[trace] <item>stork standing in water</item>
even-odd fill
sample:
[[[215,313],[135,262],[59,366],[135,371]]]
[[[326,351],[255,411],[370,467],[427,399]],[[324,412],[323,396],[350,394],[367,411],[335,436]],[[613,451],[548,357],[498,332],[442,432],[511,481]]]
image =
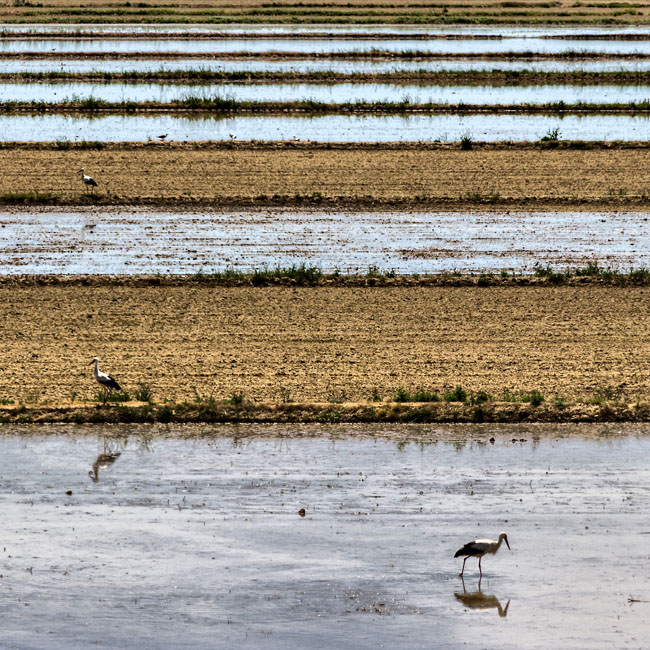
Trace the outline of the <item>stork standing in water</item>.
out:
[[[504,540],[509,550],[511,550],[509,544],[506,532],[501,532],[497,541],[486,539],[475,540],[466,544],[455,553],[454,558],[464,556],[463,566],[460,575],[462,577],[464,573],[465,563],[468,557],[478,557],[478,567],[482,578],[481,560],[484,555],[489,554],[496,554]]]
[[[85,169],[81,168],[78,173],[81,175],[81,178],[86,187],[86,189],[96,187],[98,186],[97,182],[91,177],[87,175],[85,175],[84,170]]]
[[[96,356],[90,363],[89,365],[94,363],[94,376],[96,380],[102,387],[104,394],[104,400],[103,404],[105,405],[112,390],[121,390],[120,386],[116,380],[107,374],[98,369],[98,364],[99,360]]]

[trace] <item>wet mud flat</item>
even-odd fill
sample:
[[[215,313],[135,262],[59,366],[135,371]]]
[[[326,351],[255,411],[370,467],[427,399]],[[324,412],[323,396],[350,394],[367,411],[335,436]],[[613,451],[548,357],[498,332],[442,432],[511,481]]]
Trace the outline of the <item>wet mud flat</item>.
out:
[[[556,429],[548,435],[538,428],[400,429],[215,427],[192,432],[131,427],[86,430],[36,427],[3,430],[0,439],[0,499],[4,520],[0,576],[0,609],[3,615],[2,642],[5,646],[63,648],[106,647],[206,648],[215,646],[250,648],[324,648],[429,647],[433,637],[438,648],[549,648],[561,637],[577,648],[640,648],[647,642],[650,592],[645,568],[648,527],[644,522],[650,502],[645,458],[650,451],[644,428]],[[458,576],[460,561],[452,558],[456,548],[475,537],[493,537],[507,530],[512,548],[485,559],[483,580],[469,559],[464,582]],[[30,472],[24,472],[24,457],[30,458]],[[412,442],[422,436],[433,444]]]
[[[108,209],[96,208],[16,210],[0,212],[0,274],[173,274],[256,269],[305,264],[315,266],[327,273],[366,273],[373,268],[398,274],[454,272],[501,272],[532,273],[537,266],[576,267],[598,260],[600,265],[621,271],[650,266],[650,240],[647,233],[648,213],[612,212],[436,212],[260,211],[235,212],[189,211],[155,211],[139,208]]]

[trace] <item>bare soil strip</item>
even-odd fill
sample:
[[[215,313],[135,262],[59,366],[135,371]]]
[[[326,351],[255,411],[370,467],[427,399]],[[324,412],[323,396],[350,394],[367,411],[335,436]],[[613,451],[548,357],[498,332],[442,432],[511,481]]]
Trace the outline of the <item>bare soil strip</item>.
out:
[[[458,144],[443,145],[276,143],[171,143],[92,143],[10,144],[0,147],[0,204],[9,205],[34,204],[133,205],[208,207],[223,208],[231,206],[324,206],[371,209],[416,207],[421,208],[464,209],[472,207],[574,209],[578,210],[636,208],[650,208],[650,149],[646,143],[586,143],[582,149],[565,143],[475,146],[469,151],[462,151]],[[100,184],[94,195],[87,194],[76,171],[82,167]]]
[[[618,61],[648,60],[650,52],[636,52],[632,53],[591,51],[544,52],[522,51],[500,52],[430,52],[418,50],[388,51],[378,49],[365,51],[325,52],[278,51],[255,52],[251,51],[221,52],[187,52],[169,51],[165,52],[153,51],[104,52],[50,51],[0,51],[0,60],[57,60],[61,59],[88,60],[110,60],[149,59],[164,60],[187,59],[218,60],[258,59],[273,60],[294,60],[298,59],[323,60],[471,60],[479,59],[491,61],[514,60],[537,61],[549,60],[572,61],[607,60]]]
[[[512,392],[539,390],[549,403],[555,395],[568,399],[635,403],[650,398],[650,286],[531,286],[455,287],[451,286],[311,287],[271,286],[218,287],[189,282],[176,285],[144,286],[136,281],[107,279],[103,282],[34,284],[17,281],[0,285],[0,313],[3,326],[3,367],[0,376],[0,399],[37,406],[93,399],[98,390],[87,362],[99,355],[103,368],[134,396],[140,384],[147,384],[158,403],[242,397],[232,403],[242,407],[244,399],[271,403],[354,402],[392,398],[399,386],[413,393],[418,386],[441,393],[458,385],[470,392],[486,391],[498,399],[506,388]]]
[[[7,23],[150,23],[201,23],[224,24],[232,23],[253,24],[275,23],[302,24],[450,24],[500,25],[504,24],[579,25],[605,25],[648,24],[650,17],[650,6],[646,0],[632,4],[615,2],[576,2],[572,0],[560,0],[556,2],[487,2],[480,0],[429,2],[425,1],[395,3],[388,0],[380,0],[371,2],[339,0],[319,2],[266,3],[259,0],[241,0],[235,3],[228,0],[218,0],[207,5],[200,0],[191,0],[181,3],[169,0],[152,3],[116,3],[103,0],[88,0],[82,4],[74,3],[69,0],[55,0],[45,3],[20,0],[0,7],[0,21]]]
[[[650,84],[650,71],[634,71],[594,72],[583,71],[545,72],[534,70],[471,70],[461,71],[445,70],[437,71],[429,70],[381,72],[375,73],[346,73],[331,71],[317,72],[223,71],[198,68],[194,70],[161,70],[146,72],[90,72],[80,73],[55,71],[45,72],[0,73],[0,83],[30,83],[37,82],[60,83],[83,82],[118,83],[219,83],[240,84],[297,83],[365,83],[386,84],[407,83],[412,84],[518,86],[544,84],[580,85]]]
[[[409,115],[413,114],[446,115],[453,113],[470,115],[483,114],[495,114],[590,115],[599,114],[642,115],[650,112],[650,100],[617,103],[557,102],[542,104],[525,104],[417,103],[406,100],[400,101],[346,102],[342,103],[318,101],[309,99],[294,101],[240,101],[217,96],[211,97],[196,97],[165,102],[150,101],[140,102],[131,101],[113,102],[92,98],[65,100],[61,102],[27,101],[0,101],[0,114],[73,114],[77,115],[146,113],[150,114],[207,115],[223,115],[260,114],[264,115],[305,114],[340,114]]]
[[[52,31],[42,32],[30,30],[21,31],[13,30],[9,31],[0,29],[0,36],[4,41],[55,39],[65,40],[74,39],[108,40],[112,39],[127,40],[145,40],[164,37],[165,40],[266,40],[277,36],[285,40],[328,40],[334,38],[338,40],[389,40],[398,41],[403,40],[416,41],[501,40],[505,37],[499,34],[474,33],[449,33],[391,32],[383,31],[379,32],[305,31],[287,31],[277,35],[262,31],[233,32],[229,31],[141,31],[137,32],[104,30],[96,31],[78,29],[73,31]],[[583,33],[559,34],[540,34],[535,37],[546,40],[625,41],[650,41],[650,34],[645,33],[617,33],[605,34]]]

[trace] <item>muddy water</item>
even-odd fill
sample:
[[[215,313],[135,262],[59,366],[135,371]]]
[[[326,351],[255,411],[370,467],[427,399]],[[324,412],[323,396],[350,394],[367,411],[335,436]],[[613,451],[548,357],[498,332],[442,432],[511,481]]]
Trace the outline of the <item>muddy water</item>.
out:
[[[564,101],[568,103],[581,102],[593,103],[606,102],[639,102],[650,98],[650,85],[609,85],[587,86],[563,85],[503,86],[385,84],[350,83],[330,84],[147,84],[128,84],[72,83],[58,84],[36,83],[0,83],[0,96],[5,101],[36,101],[57,102],[91,97],[109,102],[134,101],[140,102],[149,101],[169,102],[184,99],[190,96],[211,98],[216,96],[242,101],[299,101],[309,99],[321,102],[336,103],[370,101],[384,101],[397,102],[407,100],[413,103],[425,103],[452,104],[462,102],[469,104],[530,104]]]
[[[155,212],[145,210],[97,211],[80,209],[75,211],[46,210],[0,213],[0,274],[46,273],[81,274],[193,273],[199,271],[220,271],[230,268],[242,270],[305,263],[330,271],[366,273],[370,266],[402,273],[466,272],[533,271],[536,263],[561,268],[582,266],[588,261],[598,260],[602,266],[624,270],[650,266],[650,235],[648,231],[648,213],[507,213],[401,212],[376,213],[267,211],[223,213]]]
[[[333,38],[296,39],[276,37],[249,39],[169,39],[159,38],[121,39],[117,38],[103,39],[74,38],[66,39],[0,39],[0,52],[180,52],[197,53],[286,51],[310,53],[325,52],[365,52],[373,50],[451,53],[455,54],[480,52],[489,53],[518,52],[560,53],[570,51],[574,52],[621,53],[632,54],[650,52],[650,41],[601,40],[528,38],[512,38],[476,41],[463,39],[446,40],[442,39],[364,39],[361,34],[357,39]]]
[[[384,60],[316,60],[310,59],[285,61],[251,58],[243,60],[210,59],[160,60],[151,59],[133,60],[112,59],[100,60],[89,59],[71,60],[0,60],[0,73],[37,72],[66,72],[70,73],[91,72],[99,73],[110,72],[147,72],[163,70],[209,70],[239,72],[243,71],[292,72],[315,72],[332,71],[342,73],[370,73],[459,70],[536,70],[541,72],[584,71],[588,72],[621,71],[640,72],[650,70],[650,60],[633,60],[611,61],[606,60],[580,61],[485,61],[470,59],[465,60],[407,61],[396,62]]]
[[[647,551],[650,500],[647,427],[561,427],[548,433],[540,427],[490,428],[224,427],[203,428],[199,439],[174,438],[196,431],[168,429],[169,437],[151,439],[152,430],[130,427],[5,429],[0,441],[0,504],[3,514],[0,571],[1,646],[24,648],[272,648],[432,648],[463,648],[547,649],[561,639],[571,648],[642,648],[650,639]],[[513,549],[485,559],[483,580],[479,582],[475,562],[469,559],[464,583],[458,576],[460,561],[452,557],[458,547],[475,537],[493,537],[506,529]],[[97,464],[100,453],[121,453],[104,468]],[[420,436],[439,443],[421,445],[403,440]],[[106,446],[101,433],[117,436]]]
[[[237,35],[255,34],[284,35],[318,33],[339,34],[343,33],[370,34],[378,34],[409,33],[434,36],[449,35],[457,37],[540,38],[564,37],[578,34],[582,35],[607,36],[614,32],[618,34],[633,34],[637,37],[643,35],[650,39],[650,30],[642,25],[593,26],[589,25],[537,26],[517,26],[509,25],[506,33],[493,26],[455,25],[429,25],[422,27],[414,25],[354,25],[312,24],[308,25],[272,24],[177,24],[98,24],[90,25],[86,23],[72,24],[34,24],[22,23],[20,24],[0,24],[0,32],[14,33],[28,32],[38,34],[88,32],[123,32],[125,36],[144,32],[171,33],[181,33],[192,32]]]
[[[450,114],[431,115],[417,114],[408,116],[388,115],[335,115],[288,117],[283,115],[218,117],[195,115],[188,117],[175,117],[167,114],[133,115],[111,115],[87,117],[48,115],[0,115],[0,141],[151,141],[161,133],[169,133],[169,139],[182,141],[229,140],[232,132],[241,140],[261,140],[270,141],[291,140],[298,136],[303,140],[331,142],[402,142],[425,141],[457,142],[467,134],[477,141],[536,141],[557,127],[561,139],[576,140],[645,140],[650,120],[647,115],[568,115],[563,117],[542,115],[509,115],[507,119],[499,114],[454,115]]]
[[[387,25],[372,25],[294,24],[194,24],[188,23],[170,24],[98,24],[90,25],[86,23],[72,24],[37,24],[22,23],[18,24],[0,24],[0,33],[5,32],[9,34],[26,32],[38,34],[88,32],[123,32],[125,36],[139,34],[143,32],[172,33],[170,34],[192,32],[234,35],[263,34],[280,36],[285,35],[317,33],[338,34],[344,33],[369,34],[378,34],[409,33],[434,36],[447,35],[458,37],[539,38],[550,38],[577,35],[592,35],[600,37],[610,35],[614,32],[618,34],[634,34],[636,38],[642,35],[650,39],[650,30],[642,25],[618,25],[614,27],[593,25],[531,26],[523,25],[519,26],[509,25],[506,33],[493,26],[455,25],[428,25],[424,26],[391,24]]]

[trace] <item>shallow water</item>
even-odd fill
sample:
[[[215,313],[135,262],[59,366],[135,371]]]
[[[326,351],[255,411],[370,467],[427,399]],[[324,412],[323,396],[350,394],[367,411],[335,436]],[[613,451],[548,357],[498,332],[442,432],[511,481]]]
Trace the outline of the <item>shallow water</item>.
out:
[[[561,139],[596,140],[645,140],[647,136],[650,119],[647,115],[587,115],[583,116],[509,115],[505,118],[499,114],[454,115],[448,114],[435,115],[417,114],[408,116],[336,115],[290,117],[282,115],[259,116],[245,115],[222,117],[201,116],[177,117],[168,114],[134,115],[100,115],[89,117],[51,115],[0,115],[0,141],[150,141],[162,133],[169,133],[169,139],[184,141],[228,140],[233,132],[239,140],[291,140],[299,135],[302,140],[333,142],[457,141],[467,134],[477,141],[516,141],[537,140],[558,127]]]
[[[384,212],[380,213],[263,211],[222,213],[156,212],[145,210],[96,211],[82,210],[14,211],[0,214],[0,274],[126,274],[151,273],[176,274],[270,267],[304,263],[322,268],[326,272],[366,272],[371,267],[403,273],[524,271],[532,272],[537,264],[559,268],[578,267],[596,259],[603,266],[622,270],[650,266],[649,213],[522,213]],[[101,188],[111,180],[99,178]]]
[[[305,52],[303,53],[367,51],[376,50],[395,52],[402,51],[449,53],[455,54],[480,52],[489,53],[518,52],[560,53],[570,51],[575,52],[620,53],[633,54],[650,52],[650,41],[597,40],[593,41],[578,39],[513,38],[478,41],[471,40],[365,39],[361,36],[356,39],[329,38],[301,39],[282,38],[232,39],[146,39],[121,39],[113,38],[103,39],[75,38],[67,39],[0,39],[0,52],[161,52],[213,53],[226,52],[251,52],[262,53],[272,51]]]
[[[528,38],[553,37],[580,34],[590,34],[598,36],[608,35],[613,32],[623,34],[645,35],[650,39],[650,29],[642,25],[594,26],[587,25],[547,26],[518,26],[430,25],[423,26],[394,24],[390,25],[354,25],[312,24],[308,25],[296,24],[193,24],[189,23],[171,24],[96,24],[90,25],[86,23],[72,24],[25,24],[0,24],[0,32],[64,33],[90,30],[98,32],[123,32],[127,34],[154,31],[162,34],[184,32],[211,32],[242,35],[251,34],[262,34],[277,35],[301,33],[331,33],[388,34],[401,32],[419,34],[465,36],[492,36],[497,35],[502,38]]]
[[[607,427],[594,438],[563,438],[570,431],[591,435],[594,429],[564,427],[547,439],[530,441],[544,429],[522,426],[511,428],[429,427],[203,427],[204,439],[150,438],[151,428],[111,427],[5,428],[0,441],[0,501],[3,513],[3,535],[0,558],[0,610],[3,616],[2,646],[25,648],[209,648],[217,647],[258,648],[430,648],[464,648],[544,649],[556,646],[558,637],[572,648],[641,648],[649,638],[650,593],[646,565],[650,495],[647,427]],[[468,560],[464,584],[458,576],[460,561],[452,557],[457,548],[474,537],[493,537],[506,529],[512,546],[483,561],[484,577],[479,583],[474,560]],[[119,436],[108,448],[121,455],[92,481],[87,474],[105,448],[101,433]],[[372,434],[454,440],[430,445],[396,444]],[[485,441],[496,432],[496,444],[462,443],[464,434]]]
[[[133,71],[146,72],[162,70],[193,70],[200,69],[222,71],[314,72],[331,71],[342,73],[377,73],[399,71],[496,70],[580,71],[596,72],[605,71],[627,71],[638,72],[650,70],[650,60],[631,60],[555,61],[551,60],[541,61],[484,61],[471,59],[403,61],[377,60],[333,60],[293,59],[288,61],[251,58],[243,60],[211,59],[184,59],[164,60],[158,59],[126,60],[120,59],[40,60],[0,59],[0,73],[37,72],[126,72]]]
[[[72,24],[4,24],[0,24],[0,32],[64,33],[90,30],[98,32],[123,32],[128,35],[152,31],[161,33],[196,32],[220,33],[241,35],[254,34],[282,35],[300,33],[332,33],[388,34],[401,32],[419,34],[466,36],[498,36],[502,38],[527,38],[554,37],[578,34],[590,34],[598,36],[608,35],[612,33],[642,35],[650,36],[650,29],[642,25],[594,26],[589,25],[545,26],[517,26],[431,25],[422,26],[397,24],[387,25],[354,25],[312,24],[308,25],[296,24],[194,24],[188,23],[170,24],[96,24],[90,25],[86,23]]]
[[[351,83],[329,84],[185,84],[63,83],[59,84],[37,83],[0,83],[0,97],[5,101],[35,101],[56,102],[75,99],[93,98],[112,102],[131,101],[142,102],[149,101],[168,102],[194,96],[210,98],[216,96],[242,101],[265,101],[286,102],[310,99],[315,101],[333,103],[358,102],[398,102],[406,99],[413,103],[426,103],[453,104],[463,102],[467,104],[516,104],[558,102],[637,102],[650,99],[650,85],[609,85],[587,86],[563,85],[502,86],[386,84]]]

